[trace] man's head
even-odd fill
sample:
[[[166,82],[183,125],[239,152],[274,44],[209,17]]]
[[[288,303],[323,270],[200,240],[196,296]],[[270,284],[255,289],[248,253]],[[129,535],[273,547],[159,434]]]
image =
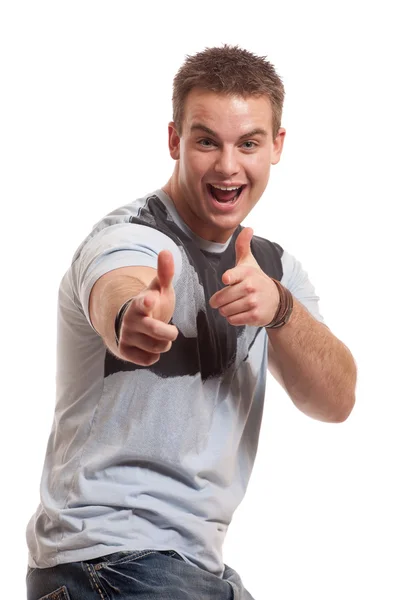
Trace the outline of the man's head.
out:
[[[280,126],[284,96],[284,87],[273,66],[266,60],[238,47],[224,46],[220,48],[211,48],[187,58],[174,79],[173,103],[173,122],[169,124],[169,144],[171,156],[177,161],[174,173],[166,189],[171,195],[180,214],[193,231],[203,238],[222,242],[229,238],[237,226],[247,215],[262,195],[268,182],[270,165],[278,162],[281,154],[285,132]],[[220,187],[235,187],[239,189],[224,192]]]
[[[198,88],[222,94],[241,96],[267,96],[270,100],[273,116],[273,135],[275,139],[281,125],[282,111],[284,99],[284,87],[272,64],[265,60],[266,57],[259,57],[248,51],[235,46],[224,45],[223,47],[208,48],[201,52],[188,57],[175,76],[173,84],[173,120],[180,136],[182,132],[185,100],[192,89]]]

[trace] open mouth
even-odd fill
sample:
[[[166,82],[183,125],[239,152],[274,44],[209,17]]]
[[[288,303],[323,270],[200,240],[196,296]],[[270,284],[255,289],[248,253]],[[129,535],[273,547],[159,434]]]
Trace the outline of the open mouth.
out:
[[[207,184],[207,188],[209,192],[213,199],[222,204],[232,204],[237,201],[246,185],[232,187],[218,186]]]

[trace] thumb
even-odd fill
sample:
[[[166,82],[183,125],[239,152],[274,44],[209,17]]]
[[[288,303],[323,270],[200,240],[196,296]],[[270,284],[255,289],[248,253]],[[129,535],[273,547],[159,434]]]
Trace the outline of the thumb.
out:
[[[167,250],[164,250],[159,253],[158,257],[157,270],[157,276],[160,288],[163,289],[167,289],[172,286],[172,282],[174,274],[174,263],[173,256],[171,252]]]
[[[251,249],[250,243],[253,236],[253,230],[249,227],[245,227],[239,234],[236,240],[235,248],[236,254],[236,266],[240,264],[249,262],[253,263],[255,259],[252,254]]]

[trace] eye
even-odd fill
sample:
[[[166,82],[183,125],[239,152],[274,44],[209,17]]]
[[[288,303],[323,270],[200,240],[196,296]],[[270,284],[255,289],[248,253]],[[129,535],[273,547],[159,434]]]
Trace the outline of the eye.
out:
[[[243,148],[244,146],[244,149],[249,150],[256,148],[257,144],[255,142],[251,141],[245,141],[242,145]]]
[[[211,140],[207,138],[203,138],[203,139],[198,140],[198,144],[204,148],[210,148],[215,146],[216,144]]]

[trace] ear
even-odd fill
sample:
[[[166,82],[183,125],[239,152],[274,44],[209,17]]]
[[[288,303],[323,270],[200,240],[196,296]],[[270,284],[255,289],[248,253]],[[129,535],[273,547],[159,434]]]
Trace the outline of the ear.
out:
[[[171,157],[175,160],[179,160],[180,156],[180,138],[176,129],[174,122],[170,122],[168,126],[168,137],[169,149]]]
[[[284,141],[286,135],[286,131],[284,128],[280,128],[273,142],[273,148],[272,155],[271,164],[275,165],[279,162],[281,154],[283,149]]]

